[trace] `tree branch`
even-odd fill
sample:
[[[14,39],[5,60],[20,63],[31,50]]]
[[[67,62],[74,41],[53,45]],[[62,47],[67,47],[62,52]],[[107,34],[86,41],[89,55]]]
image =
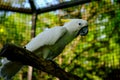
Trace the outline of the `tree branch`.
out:
[[[32,12],[36,12],[36,7],[34,3],[34,0],[29,0],[30,5],[32,10]]]
[[[61,80],[81,80],[81,78],[75,75],[71,74],[67,72],[66,72],[57,65],[56,66],[55,62],[47,60],[46,60],[41,57],[36,56],[35,54],[25,49],[12,44],[6,44],[3,48],[0,53],[0,56],[5,57],[7,57],[8,60],[21,62],[21,63],[25,65],[29,65],[34,67],[45,72],[47,72],[47,73],[59,78]]]
[[[43,8],[39,8],[39,9],[35,11],[39,14],[51,11],[55,10],[60,9],[66,8],[78,5],[90,2],[92,2],[92,0],[75,0],[77,1],[73,1],[65,2],[54,5]],[[35,9],[35,4],[34,7],[32,1],[34,0],[30,0],[30,3],[32,10],[30,8],[26,9],[28,8],[20,8],[9,6],[3,5],[5,4],[0,4],[0,10],[9,11],[17,12],[21,13],[32,14],[33,12],[31,11]],[[99,0],[94,0],[97,1]]]

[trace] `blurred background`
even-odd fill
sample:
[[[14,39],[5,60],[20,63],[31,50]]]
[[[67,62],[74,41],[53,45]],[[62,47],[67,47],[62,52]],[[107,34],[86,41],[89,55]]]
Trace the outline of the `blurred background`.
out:
[[[66,19],[79,18],[87,20],[89,24],[89,32],[87,36],[83,37],[80,36],[75,39],[69,44],[68,44],[63,52],[59,56],[55,58],[55,61],[64,69],[68,72],[75,74],[82,78],[84,80],[119,80],[120,78],[120,25],[120,0],[0,0],[0,49],[2,48],[4,44],[9,43],[18,44],[16,45],[22,46],[26,45],[33,37],[48,28],[52,28],[52,27],[61,25],[62,26],[65,22]],[[33,68],[32,74],[31,76],[32,80],[58,80],[57,78],[47,74],[39,70]],[[31,71],[29,71],[28,66],[24,66],[19,72],[20,73],[16,74],[13,80],[28,80],[29,75],[27,74]],[[0,80],[4,80],[1,77]]]

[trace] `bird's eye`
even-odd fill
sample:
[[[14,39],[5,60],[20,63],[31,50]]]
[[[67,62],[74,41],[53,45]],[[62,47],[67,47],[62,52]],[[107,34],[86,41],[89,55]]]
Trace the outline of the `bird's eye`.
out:
[[[78,24],[81,25],[81,23]]]

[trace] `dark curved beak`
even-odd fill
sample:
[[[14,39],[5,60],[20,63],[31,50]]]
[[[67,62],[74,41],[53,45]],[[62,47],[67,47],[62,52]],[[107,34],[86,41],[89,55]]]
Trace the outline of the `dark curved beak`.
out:
[[[80,28],[79,34],[82,36],[84,36],[88,34],[88,26],[83,27],[81,30]]]

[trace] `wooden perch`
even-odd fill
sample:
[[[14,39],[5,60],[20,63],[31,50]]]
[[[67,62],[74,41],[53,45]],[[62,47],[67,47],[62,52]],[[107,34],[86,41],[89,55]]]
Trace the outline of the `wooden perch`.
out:
[[[34,67],[45,72],[47,72],[47,73],[59,78],[61,80],[81,80],[81,78],[75,75],[71,74],[67,72],[66,72],[57,65],[56,66],[55,62],[47,60],[46,60],[41,57],[36,56],[35,54],[25,49],[15,45],[11,44],[6,44],[1,51],[0,54],[1,57],[7,57],[8,60],[21,62],[23,65],[29,65]]]

